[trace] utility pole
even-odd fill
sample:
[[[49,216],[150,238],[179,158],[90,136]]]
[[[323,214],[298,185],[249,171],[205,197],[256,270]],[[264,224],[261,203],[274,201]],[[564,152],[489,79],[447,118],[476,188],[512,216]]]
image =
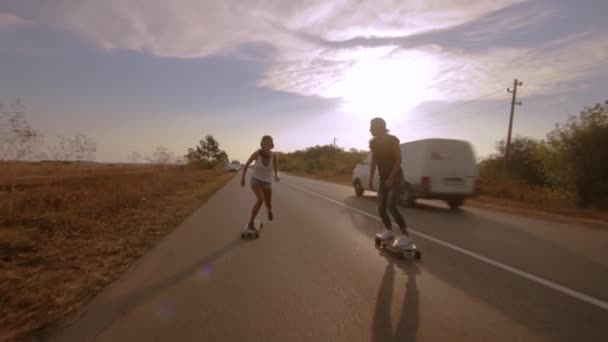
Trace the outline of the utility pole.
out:
[[[513,120],[515,105],[521,106],[522,102],[517,100],[517,87],[523,85],[523,83],[517,79],[514,79],[513,89],[507,87],[507,92],[512,94],[512,98],[510,116],[506,146],[504,159],[504,163],[505,173],[508,172],[508,161],[510,152],[511,142],[512,128]]]
[[[335,136],[333,139],[333,143],[332,144],[334,148],[336,147],[336,143],[337,139]]]

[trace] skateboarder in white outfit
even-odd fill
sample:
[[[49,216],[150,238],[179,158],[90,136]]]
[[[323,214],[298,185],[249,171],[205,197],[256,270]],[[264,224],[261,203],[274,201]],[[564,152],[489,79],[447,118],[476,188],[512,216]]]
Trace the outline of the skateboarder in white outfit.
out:
[[[273,138],[268,135],[261,138],[260,149],[252,154],[246,163],[242,175],[241,184],[244,188],[246,174],[250,164],[255,161],[254,167],[250,181],[251,188],[256,197],[256,202],[253,207],[247,229],[255,231],[254,221],[263,203],[265,203],[269,220],[273,221],[272,204],[271,198],[272,196],[272,180],[278,181],[278,163],[275,155],[271,151],[274,147]]]
[[[406,248],[413,243],[413,239],[408,234],[406,222],[397,208],[398,201],[405,183],[401,162],[400,142],[398,138],[392,135],[388,134],[385,121],[381,118],[375,118],[371,120],[370,131],[374,138],[370,142],[370,148],[372,155],[370,169],[369,187],[373,190],[373,179],[376,167],[378,168],[379,176],[380,180],[378,192],[378,211],[386,230],[376,235],[380,239],[385,240],[389,240],[394,238],[393,247],[400,248]],[[394,231],[388,214],[387,209],[393,217],[399,227],[399,231]]]

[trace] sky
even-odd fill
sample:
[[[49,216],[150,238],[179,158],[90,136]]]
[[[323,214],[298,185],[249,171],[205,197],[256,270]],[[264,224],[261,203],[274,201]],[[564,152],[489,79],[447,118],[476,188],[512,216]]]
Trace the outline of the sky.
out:
[[[608,1],[602,0],[427,0],[326,0],[281,1],[275,0],[53,0],[0,0],[0,103],[22,100],[30,123],[44,134],[49,145],[59,135],[85,134],[97,142],[96,160],[106,162],[125,162],[133,151],[148,156],[160,145],[181,156],[207,134],[213,135],[231,158],[243,161],[258,147],[262,134],[274,136],[276,150],[285,152],[335,141],[340,147],[368,149],[370,118],[385,117],[389,130],[403,142],[433,137],[470,140],[479,158],[494,153],[496,142],[507,135],[511,96],[507,91],[516,77],[524,83],[517,91],[522,104],[516,107],[512,134],[542,138],[557,124],[586,107],[608,99]]]

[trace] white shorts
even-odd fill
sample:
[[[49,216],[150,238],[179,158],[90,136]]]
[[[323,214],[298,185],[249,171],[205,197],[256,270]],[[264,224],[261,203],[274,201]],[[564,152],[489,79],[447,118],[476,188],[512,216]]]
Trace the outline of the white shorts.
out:
[[[270,181],[266,181],[260,180],[257,178],[253,176],[252,176],[250,180],[250,184],[253,186],[254,185],[259,185],[263,188],[267,189],[271,189],[272,187],[272,182]]]

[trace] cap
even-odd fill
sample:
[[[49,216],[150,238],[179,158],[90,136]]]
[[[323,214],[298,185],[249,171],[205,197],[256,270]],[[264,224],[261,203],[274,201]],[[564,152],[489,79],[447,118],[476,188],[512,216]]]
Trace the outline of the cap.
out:
[[[383,129],[388,132],[388,129],[386,128],[386,124],[385,120],[379,117],[377,117],[371,120],[371,125],[379,128]]]

